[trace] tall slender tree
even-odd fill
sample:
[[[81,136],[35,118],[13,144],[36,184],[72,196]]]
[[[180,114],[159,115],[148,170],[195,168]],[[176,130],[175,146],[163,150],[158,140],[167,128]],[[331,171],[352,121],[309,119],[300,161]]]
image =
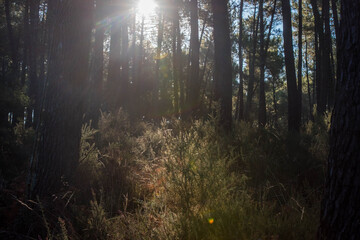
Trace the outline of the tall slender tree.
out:
[[[212,0],[212,4],[214,27],[215,58],[215,99],[219,100],[220,106],[220,120],[219,124],[224,130],[229,132],[231,130],[232,120],[232,72],[231,53],[230,30],[229,24],[227,0]]]
[[[95,37],[94,48],[93,71],[91,91],[90,101],[89,118],[92,119],[95,129],[98,125],[98,122],[100,114],[100,110],[103,99],[103,83],[104,61],[104,48],[105,30],[105,26],[102,24],[106,15],[105,12],[105,5],[103,0],[96,0],[95,17]]]
[[[297,89],[295,68],[293,47],[292,36],[291,14],[290,1],[288,0],[282,0],[283,29],[284,45],[285,60],[286,74],[288,94],[288,127],[289,131],[294,131],[298,132],[300,128],[299,104],[298,97],[298,89]]]
[[[123,1],[121,6],[123,18],[122,17],[121,28],[121,72],[120,81],[119,88],[120,86],[119,93],[119,101],[120,105],[126,108],[129,98],[128,94],[129,90],[129,49],[129,38],[128,25],[130,12],[130,8],[128,3],[126,2],[128,1]]]
[[[302,40],[303,30],[303,21],[302,4],[302,0],[299,0],[298,3],[298,22],[299,20],[298,27],[298,73],[297,77],[298,85],[298,105],[299,109],[300,121],[301,123],[302,107],[302,69],[303,55],[302,57],[303,52],[302,50],[303,44]]]
[[[179,10],[177,6],[177,1],[175,0],[174,2],[172,20],[173,18],[172,25],[172,31],[171,36],[172,34],[172,56],[173,74],[173,78],[174,84],[173,82],[174,88],[174,110],[176,115],[180,114],[179,113],[179,71],[180,71],[178,63],[179,57],[178,59],[177,52],[177,30],[179,23]]]
[[[39,12],[40,0],[30,0],[30,30],[31,32],[29,48],[29,71],[30,79],[29,95],[31,100],[30,105],[28,108],[28,114],[27,118],[31,119],[33,110],[36,116],[34,119],[38,119],[38,114],[36,106],[40,101],[38,93],[39,84],[38,77],[38,67],[39,45]],[[28,121],[29,123],[32,121]]]
[[[198,104],[200,93],[199,69],[199,52],[200,48],[199,39],[199,35],[198,12],[198,0],[190,0],[190,24],[191,28],[190,43],[190,74],[188,84],[189,82],[189,88],[188,95],[186,100],[186,104],[191,110],[192,108],[191,114],[194,118],[198,109],[199,104]]]
[[[239,120],[243,120],[244,118],[244,84],[243,63],[243,45],[242,41],[243,35],[243,14],[244,0],[240,0],[239,13],[239,32],[238,45],[239,73],[239,86],[236,105],[236,109],[235,118]]]
[[[246,103],[245,116],[246,120],[249,120],[252,107],[252,103],[254,92],[255,75],[256,57],[256,52],[258,41],[257,39],[258,37],[259,14],[257,14],[257,5],[255,0],[254,14],[253,19],[253,35],[252,42],[253,46],[251,51],[249,51],[249,76],[247,92],[247,99]]]
[[[316,66],[316,89],[317,109],[316,109],[319,114],[323,114],[326,110],[326,86],[323,85],[327,83],[324,80],[324,73],[323,69],[324,65],[324,34],[323,30],[324,30],[320,13],[319,14],[318,4],[316,0],[310,0],[311,6],[312,6],[315,23],[315,44]]]
[[[153,102],[156,113],[158,111],[159,97],[159,89],[160,69],[160,64],[162,48],[163,41],[164,35],[164,25],[165,21],[163,9],[159,7],[158,14],[158,21],[159,21],[158,25],[157,42],[156,55],[155,74],[155,78],[153,92]]]
[[[260,69],[259,90],[259,123],[262,127],[266,125],[266,110],[265,89],[265,37],[264,30],[265,32],[264,25],[264,2],[265,1],[261,0],[259,2],[259,10],[260,32]]]
[[[112,23],[111,22],[110,45],[109,62],[108,66],[107,87],[107,109],[112,109],[120,107],[118,100],[118,94],[120,78],[121,70],[120,71],[121,63],[121,26],[119,18],[115,14],[119,9],[119,5],[112,2],[109,7],[110,14]]]
[[[322,66],[323,76],[323,83],[324,91],[323,89],[325,100],[325,104],[328,108],[328,109],[332,107],[333,106],[334,96],[334,80],[333,71],[331,63],[332,43],[330,26],[329,1],[330,0],[323,0],[322,9],[322,17],[324,28],[324,44],[322,49],[323,51],[322,55],[323,59],[322,61],[323,67]]]

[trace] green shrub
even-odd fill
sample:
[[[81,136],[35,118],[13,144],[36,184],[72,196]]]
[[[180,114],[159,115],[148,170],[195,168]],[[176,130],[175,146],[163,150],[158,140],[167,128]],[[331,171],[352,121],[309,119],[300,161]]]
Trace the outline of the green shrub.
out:
[[[231,137],[221,134],[216,126],[217,119],[210,118],[205,121],[196,121],[189,125],[175,119],[162,121],[160,126],[142,122],[131,122],[121,109],[118,113],[103,113],[98,132],[85,125],[83,129],[82,155],[85,160],[82,166],[84,173],[88,173],[92,187],[96,186],[95,195],[100,196],[100,201],[93,197],[88,210],[78,210],[79,214],[83,213],[82,223],[85,239],[242,239],[246,240],[259,239],[315,239],[319,213],[321,186],[323,178],[322,171],[326,156],[326,129],[320,123],[309,124],[299,136],[293,137],[270,128],[258,128],[244,122],[237,124]],[[94,134],[98,134],[98,142],[94,145]]]

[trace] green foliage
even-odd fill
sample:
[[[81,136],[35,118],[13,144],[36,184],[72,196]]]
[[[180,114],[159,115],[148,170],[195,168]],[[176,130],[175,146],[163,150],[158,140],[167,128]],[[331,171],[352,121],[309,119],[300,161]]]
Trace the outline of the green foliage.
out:
[[[104,113],[99,123],[99,130],[93,130],[89,124],[82,127],[81,158],[79,171],[89,185],[79,185],[88,188],[91,193],[82,190],[78,195],[78,200],[72,204],[72,211],[75,216],[74,225],[82,239],[245,239],[315,239],[319,212],[322,177],[321,173],[326,155],[326,128],[323,120],[308,124],[303,133],[295,138],[270,128],[262,129],[243,122],[235,126],[232,136],[227,136],[220,133],[216,126],[217,119],[210,118],[206,121],[196,121],[187,126],[180,120],[163,120],[159,126],[150,123],[138,122],[130,122],[126,113],[121,110],[116,113]],[[72,226],[71,222],[59,221],[59,236],[66,240],[68,226]],[[293,144],[299,149],[294,151]]]

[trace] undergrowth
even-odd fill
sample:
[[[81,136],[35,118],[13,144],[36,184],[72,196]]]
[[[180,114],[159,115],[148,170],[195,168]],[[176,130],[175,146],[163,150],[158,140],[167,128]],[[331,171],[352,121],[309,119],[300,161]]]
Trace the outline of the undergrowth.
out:
[[[292,136],[274,129],[253,127],[244,122],[235,125],[233,134],[225,136],[216,128],[216,118],[205,121],[196,121],[186,126],[179,120],[163,120],[160,125],[141,122],[131,122],[124,111],[103,114],[97,131],[85,124],[82,130],[81,156],[76,185],[76,195],[71,203],[72,218],[58,219],[59,233],[57,239],[208,239],[242,239],[246,240],[269,239],[315,239],[319,216],[319,212],[327,147],[327,127],[319,120],[313,123],[308,123],[298,136]],[[72,232],[67,230],[67,226],[73,226]]]

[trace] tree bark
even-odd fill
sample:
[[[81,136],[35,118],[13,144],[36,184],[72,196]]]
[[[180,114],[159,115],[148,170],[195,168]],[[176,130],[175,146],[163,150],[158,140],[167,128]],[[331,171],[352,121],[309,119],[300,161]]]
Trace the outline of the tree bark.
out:
[[[265,126],[266,124],[266,109],[265,88],[265,41],[264,30],[265,32],[264,25],[264,11],[263,7],[265,1],[261,0],[259,2],[259,10],[260,32],[260,69],[259,90],[259,122],[260,126]]]
[[[330,134],[330,151],[328,161],[328,166],[327,177],[321,211],[321,222],[318,234],[318,239],[330,240],[341,239],[360,239],[360,230],[359,225],[360,213],[359,209],[360,195],[360,153],[359,149],[360,137],[360,129],[359,125],[360,117],[360,44],[360,2],[351,0],[343,0],[339,36],[339,54],[338,68],[340,72],[339,86],[332,117],[332,122]]]
[[[159,98],[159,89],[160,73],[159,75],[161,56],[162,46],[164,34],[164,14],[160,8],[158,17],[159,17],[158,29],[157,40],[156,59],[155,74],[155,79],[153,93],[153,100],[154,110],[157,114],[158,110]]]
[[[238,90],[236,110],[235,117],[236,120],[243,120],[244,118],[244,86],[243,65],[243,51],[242,47],[243,43],[242,44],[243,32],[243,10],[244,0],[241,0],[240,4],[239,15],[239,33],[238,46],[239,70],[239,88]]]
[[[29,198],[33,199],[38,196],[41,198],[50,198],[65,187],[65,182],[71,182],[78,164],[80,144],[82,119],[84,111],[84,104],[86,93],[84,92],[88,75],[89,51],[90,50],[92,7],[91,1],[79,0],[54,1],[49,2],[48,7],[51,44],[50,49],[46,92],[44,110],[42,121],[41,129],[38,129],[38,137],[36,143],[34,154],[30,163],[29,182],[28,188]],[[58,24],[63,24],[64,28],[58,28]]]
[[[128,23],[128,19],[129,18],[125,17],[122,19],[121,26],[121,69],[119,96],[119,100],[120,106],[124,107],[126,109],[128,104],[129,98],[128,94],[129,90],[129,52],[128,48],[129,49]],[[122,5],[122,12],[124,16],[128,16],[130,11],[128,7],[126,2],[125,1]]]
[[[252,38],[253,43],[253,47],[251,52],[249,55],[249,78],[247,92],[247,99],[245,112],[245,116],[246,120],[250,120],[250,114],[252,107],[252,101],[254,92],[255,72],[256,53],[257,39],[258,27],[259,19],[257,16],[257,9],[256,0],[255,2],[254,14],[253,19],[253,40]]]
[[[333,70],[331,64],[332,41],[332,40],[331,36],[329,10],[330,12],[329,5],[329,0],[323,0],[322,9],[322,15],[325,32],[324,30],[324,45],[322,49],[323,51],[322,55],[323,59],[322,64],[323,62],[323,76],[324,96],[326,99],[326,104],[329,110],[332,107],[334,103],[334,82],[333,73],[332,75]]]
[[[191,27],[190,44],[190,78],[188,82],[190,84],[188,85],[189,89],[186,104],[191,111],[189,111],[189,116],[195,117],[198,112],[199,108],[199,104],[198,104],[200,92],[199,69],[199,52],[200,48],[199,39],[199,32],[198,27],[199,29],[198,18],[198,0],[190,0],[190,23]]]
[[[309,119],[313,121],[314,120],[313,115],[313,106],[311,96],[311,90],[309,76],[308,56],[308,44],[305,37],[305,46],[306,44],[305,57],[306,70],[307,88],[308,95],[309,107]]]
[[[317,0],[310,0],[312,7],[314,16],[315,24],[315,44],[316,66],[316,89],[317,109],[317,113],[322,114],[326,111],[326,100],[327,102],[326,93],[326,84],[324,74],[324,41],[323,22],[318,9]]]
[[[97,128],[100,115],[100,111],[103,100],[103,82],[104,60],[104,48],[105,30],[105,26],[101,24],[103,19],[105,15],[105,3],[101,0],[96,0],[95,19],[95,33],[94,54],[94,58],[93,79],[91,89],[92,94],[90,101],[90,119],[92,119],[93,127]]]
[[[32,117],[32,112],[39,109],[35,106],[39,103],[40,99],[38,95],[39,84],[38,77],[38,67],[39,45],[39,12],[40,0],[30,0],[30,32],[31,32],[29,53],[29,61],[30,59],[29,65],[30,85],[29,89],[30,105],[28,109],[28,118]],[[27,125],[31,127],[31,124]]]
[[[302,48],[303,46],[302,39],[303,27],[303,23],[302,4],[302,0],[299,0],[298,4],[299,4],[298,14],[299,18],[298,33],[298,101],[299,111],[300,121],[301,123],[302,111],[302,85],[303,87],[302,80],[302,69],[303,63],[302,65],[303,58],[302,54],[303,54]]]
[[[286,73],[288,94],[288,128],[290,132],[293,131],[299,132],[300,126],[300,121],[298,99],[298,91],[296,83],[296,78],[294,58],[292,36],[291,15],[290,0],[282,0],[283,27],[284,46],[285,60]]]
[[[177,55],[177,28],[179,19],[179,15],[177,5],[175,1],[173,8],[174,6],[173,12],[172,33],[171,31],[172,37],[172,58],[173,74],[173,78],[174,84],[173,82],[174,88],[174,108],[175,116],[178,116],[179,112],[179,78],[178,59],[179,59]]]
[[[120,68],[121,64],[121,26],[119,21],[113,20],[111,27],[110,45],[109,62],[108,70],[107,85],[107,106],[108,110],[112,110],[116,109],[120,106],[117,100],[118,93],[120,82],[120,76],[121,72]]]
[[[219,125],[227,132],[231,132],[232,120],[232,73],[231,52],[230,29],[229,24],[228,11],[227,7],[228,1],[226,0],[212,0],[212,5],[214,24],[214,32],[215,54],[215,99],[219,101],[220,105],[220,110]]]

